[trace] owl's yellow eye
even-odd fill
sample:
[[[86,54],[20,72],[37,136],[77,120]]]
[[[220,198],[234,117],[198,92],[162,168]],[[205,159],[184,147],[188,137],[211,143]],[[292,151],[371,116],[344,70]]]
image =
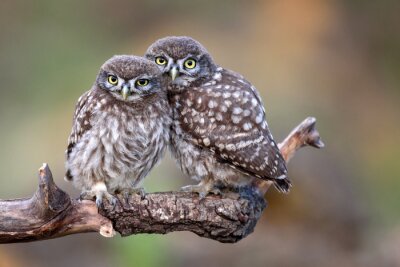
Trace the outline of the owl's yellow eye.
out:
[[[139,86],[144,86],[148,85],[149,81],[148,79],[140,79],[136,81],[136,85]]]
[[[157,57],[155,60],[156,64],[160,65],[164,65],[168,62],[167,61],[164,57]]]
[[[109,75],[107,81],[108,79],[108,82],[112,85],[116,85],[118,83],[118,79],[117,77],[113,75]]]
[[[192,69],[195,68],[196,64],[196,61],[194,59],[190,58],[188,59],[184,62],[184,67],[188,69]]]

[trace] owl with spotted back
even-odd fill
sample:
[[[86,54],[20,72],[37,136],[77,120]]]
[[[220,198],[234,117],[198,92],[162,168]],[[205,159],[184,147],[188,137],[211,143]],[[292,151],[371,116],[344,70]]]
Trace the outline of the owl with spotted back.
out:
[[[122,55],[113,57],[103,64],[92,88],[79,98],[74,115],[72,131],[68,141],[66,168],[66,180],[70,180],[77,188],[82,190],[82,199],[96,199],[97,205],[101,205],[104,198],[114,205],[116,200],[113,194],[120,193],[126,196],[134,192],[141,192],[140,183],[153,167],[161,158],[169,140],[170,111],[166,93],[163,89],[163,77],[157,65],[153,62],[141,57]]]
[[[147,50],[145,57],[156,63],[164,74],[169,77],[167,88],[169,101],[173,110],[171,132],[170,148],[182,171],[194,179],[201,182],[197,185],[188,186],[181,188],[186,191],[197,192],[203,197],[210,192],[219,193],[219,188],[238,188],[251,185],[257,178],[272,181],[277,189],[282,192],[288,192],[291,184],[288,178],[285,162],[270,132],[266,121],[264,108],[260,97],[255,87],[246,80],[239,74],[218,66],[204,47],[197,41],[189,37],[166,37],[155,42]]]

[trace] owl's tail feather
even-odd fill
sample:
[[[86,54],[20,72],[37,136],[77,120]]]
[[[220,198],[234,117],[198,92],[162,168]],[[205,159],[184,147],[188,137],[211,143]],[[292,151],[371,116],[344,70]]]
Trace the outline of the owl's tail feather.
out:
[[[292,185],[291,181],[287,178],[283,178],[285,179],[274,179],[274,185],[277,190],[282,193],[286,193],[285,194],[289,193],[290,189],[290,188]]]

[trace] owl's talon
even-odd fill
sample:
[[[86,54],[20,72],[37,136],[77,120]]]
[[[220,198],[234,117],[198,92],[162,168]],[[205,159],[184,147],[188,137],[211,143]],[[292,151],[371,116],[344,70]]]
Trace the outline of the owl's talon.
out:
[[[129,188],[121,190],[119,194],[122,195],[122,196],[127,203],[129,203],[129,200],[131,196],[135,194],[139,194],[142,201],[145,198],[146,194],[146,193],[143,187],[139,187],[141,188]]]
[[[143,187],[138,187],[140,188],[136,188],[130,189],[130,193],[132,194],[136,194],[140,195],[142,201],[145,198],[146,194],[146,193]]]
[[[112,210],[114,210],[117,204],[117,198],[112,196],[111,195],[111,199],[107,198],[109,197],[104,197],[109,203],[112,207],[111,211]],[[103,207],[104,207],[104,203],[103,198],[96,198],[96,205],[99,209]]]
[[[139,188],[139,193],[141,197],[141,200],[145,199],[146,193],[144,188],[142,187]]]
[[[206,192],[198,192],[199,196],[200,201],[201,200],[205,198],[207,194]]]
[[[181,187],[180,191],[186,192],[197,193],[198,193],[200,199],[202,199],[206,197],[209,193],[215,194],[219,194],[221,193],[218,188],[216,188],[212,186],[209,185],[211,184],[203,184],[201,183],[197,185],[189,185]]]
[[[220,189],[215,187],[213,189],[209,191],[211,193],[215,195],[223,195]]]
[[[96,205],[99,209],[100,208],[102,207],[104,203],[104,198],[113,208],[114,209],[117,203],[117,198],[112,195],[106,191],[100,190],[101,191],[92,190],[88,190],[81,193],[80,198],[82,200],[95,200]]]
[[[116,206],[117,202],[117,198],[115,197],[114,196],[111,200],[111,205],[113,206],[113,210]]]
[[[95,202],[96,202],[96,206],[99,208],[101,208],[103,203],[103,200],[101,198],[97,198]]]
[[[107,200],[110,205],[112,206],[112,209],[113,211],[116,206],[117,202],[117,198],[110,194],[111,193],[105,192],[104,192],[102,197]]]
[[[126,192],[123,192],[121,193],[123,201],[124,199],[126,203],[129,203],[130,195],[129,193],[125,191]]]
[[[197,185],[186,185],[188,186],[184,186],[180,188],[180,191],[185,192],[192,192],[194,191],[193,188],[194,187]]]
[[[96,193],[95,192],[91,190],[86,190],[88,191],[85,191],[81,193],[79,198],[81,199],[79,200],[89,200],[93,201],[96,197]]]

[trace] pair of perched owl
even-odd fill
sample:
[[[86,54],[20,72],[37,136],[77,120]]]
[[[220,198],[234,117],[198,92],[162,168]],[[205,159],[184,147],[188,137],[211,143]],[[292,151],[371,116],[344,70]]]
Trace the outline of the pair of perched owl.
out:
[[[82,198],[95,198],[98,205],[105,199],[114,204],[116,200],[113,194],[117,193],[128,194],[135,192],[143,192],[140,188],[140,183],[150,170],[162,157],[164,150],[168,145],[182,172],[201,183],[181,188],[186,191],[197,192],[203,197],[210,192],[219,193],[220,188],[237,188],[250,185],[257,179],[271,180],[279,191],[288,192],[291,184],[287,177],[285,162],[268,128],[262,103],[256,89],[243,76],[218,66],[207,51],[200,43],[189,37],[167,37],[157,41],[148,48],[144,58],[133,56],[115,56],[104,63],[91,90],[81,96],[76,107],[73,126],[68,145],[66,166],[67,170],[66,178],[83,191]]]

